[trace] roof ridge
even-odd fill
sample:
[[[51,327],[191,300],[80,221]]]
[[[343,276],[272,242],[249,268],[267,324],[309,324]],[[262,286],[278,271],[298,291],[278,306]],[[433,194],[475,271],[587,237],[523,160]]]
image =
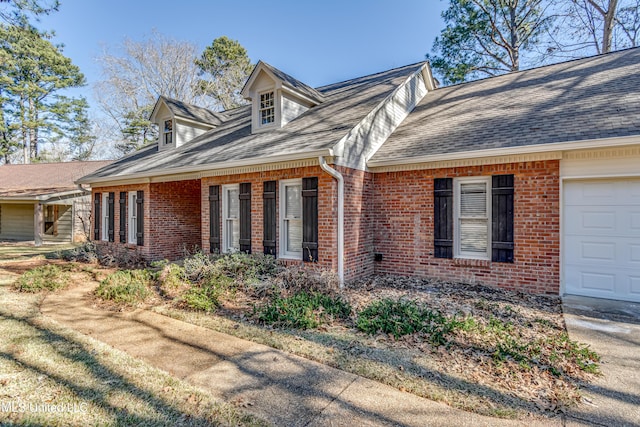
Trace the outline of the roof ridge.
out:
[[[519,70],[493,76],[489,76],[469,81],[457,83],[445,86],[438,87],[436,90],[468,85],[495,79],[503,78],[541,69],[555,66],[559,66],[563,64],[568,64],[574,62],[585,61],[612,55],[618,54],[636,49],[640,50],[640,45],[635,47],[632,47],[609,52],[603,53],[577,58],[569,59],[565,61],[541,65],[536,67]]]
[[[424,65],[430,61],[425,60],[392,68],[368,74],[361,76],[354,77],[340,81],[326,84],[321,86],[318,86],[314,89],[318,90],[341,84],[355,80],[373,76],[394,71],[402,69],[419,65]]]

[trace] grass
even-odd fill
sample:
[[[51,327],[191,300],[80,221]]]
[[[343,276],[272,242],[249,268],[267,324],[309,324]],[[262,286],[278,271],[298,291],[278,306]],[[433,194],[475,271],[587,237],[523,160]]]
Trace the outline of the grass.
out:
[[[4,406],[12,405],[17,411],[0,411],[0,425],[83,426],[87,425],[192,426],[220,425],[225,426],[258,426],[266,424],[228,404],[218,402],[202,391],[142,362],[89,337],[75,332],[41,316],[37,308],[43,294],[16,293],[8,290],[9,284],[5,282],[0,288],[0,389]],[[54,405],[71,411],[54,412],[46,410]],[[40,412],[30,411],[34,408],[40,408]],[[20,407],[28,409],[21,412]]]
[[[22,260],[44,256],[52,255],[58,251],[69,250],[77,247],[77,244],[66,244],[44,245],[37,247],[32,245],[20,244],[10,244],[4,243],[0,245],[0,261],[12,260],[10,261]]]

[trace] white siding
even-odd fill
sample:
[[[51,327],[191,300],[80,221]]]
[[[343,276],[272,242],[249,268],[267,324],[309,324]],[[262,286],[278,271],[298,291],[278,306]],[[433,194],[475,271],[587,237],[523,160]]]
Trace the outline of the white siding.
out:
[[[34,208],[33,204],[2,204],[0,207],[0,240],[25,240],[29,241],[34,239]]]
[[[396,128],[418,104],[427,93],[427,87],[420,70],[399,87],[375,109],[350,131],[348,135],[336,145],[335,150],[338,154],[342,152],[342,156],[336,159],[336,164],[362,170],[366,170],[366,163],[382,145]]]
[[[636,176],[640,175],[640,146],[630,146],[609,149],[593,150],[589,150],[565,153],[561,162],[560,173],[563,178],[607,177]]]
[[[309,109],[309,107],[305,106],[285,94],[282,98],[282,126],[299,116]]]
[[[193,123],[189,123],[183,122],[176,118],[174,131],[176,134],[176,139],[177,147],[181,146],[187,143],[196,137],[204,133],[211,128],[206,126]]]

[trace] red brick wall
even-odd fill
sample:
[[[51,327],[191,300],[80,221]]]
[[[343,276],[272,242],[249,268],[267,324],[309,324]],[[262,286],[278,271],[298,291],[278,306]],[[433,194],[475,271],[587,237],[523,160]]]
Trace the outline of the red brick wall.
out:
[[[370,173],[343,167],[335,167],[343,175],[345,186],[345,222],[344,226],[345,234],[344,242],[345,264],[345,280],[367,276],[374,273],[374,212],[372,195],[374,191],[374,175]]]
[[[539,294],[559,294],[560,237],[559,160],[548,161],[411,171],[380,173],[374,175],[375,185],[373,207],[375,214],[375,251],[384,255],[383,262],[375,262],[375,272],[408,275],[428,276],[470,283],[480,283]],[[495,174],[514,174],[514,263],[495,263],[488,261],[439,259],[433,257],[433,178],[497,175]]]
[[[191,250],[195,247],[199,247],[201,242],[200,229],[200,180],[188,180],[172,182],[104,187],[93,187],[93,193],[115,192],[114,220],[115,244],[137,251],[149,260],[154,260],[167,258],[173,260],[183,256],[185,248]],[[120,219],[119,192],[128,191],[144,190],[144,245],[140,247],[128,244],[123,245],[119,243]]]
[[[201,225],[202,248],[207,252],[209,251],[209,186],[246,183],[251,182],[251,202],[252,208],[251,226],[252,253],[263,253],[263,181],[294,179],[308,177],[318,177],[318,223],[319,231],[318,265],[322,267],[337,270],[336,236],[337,230],[337,186],[335,180],[318,166],[311,166],[298,168],[202,178],[201,183],[201,204],[202,208]],[[276,205],[278,219],[279,217],[280,188],[278,183]],[[277,225],[277,249],[280,254],[279,233],[280,225],[278,220]]]

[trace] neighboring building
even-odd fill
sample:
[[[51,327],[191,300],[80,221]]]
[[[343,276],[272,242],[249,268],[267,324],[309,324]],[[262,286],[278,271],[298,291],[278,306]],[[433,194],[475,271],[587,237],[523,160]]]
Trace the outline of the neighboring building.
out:
[[[290,262],[311,261],[336,271],[345,280],[375,273],[408,274],[492,285],[534,293],[570,293],[640,302],[640,72],[640,48],[611,53],[438,89],[425,62],[314,89],[263,62],[258,63],[242,93],[252,104],[215,115],[215,120],[199,118],[201,111],[184,122],[185,111],[195,111],[192,107],[161,97],[151,118],[162,129],[160,141],[79,180],[93,186],[95,213],[94,239],[139,252],[150,259],[181,257],[183,249],[198,246],[209,252],[238,250],[269,253]],[[199,121],[210,130],[192,130],[193,140],[181,139],[175,128]]]
[[[94,161],[88,162],[47,163],[10,165],[0,166],[0,241],[34,241],[37,246],[43,243],[80,242],[87,239],[91,219],[90,188],[80,188],[74,181],[107,165],[111,161]]]

